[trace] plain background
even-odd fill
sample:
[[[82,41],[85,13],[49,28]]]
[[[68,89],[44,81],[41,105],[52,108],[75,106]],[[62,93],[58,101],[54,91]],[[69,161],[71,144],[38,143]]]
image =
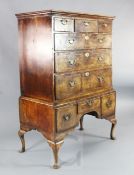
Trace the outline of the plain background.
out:
[[[133,150],[134,144],[134,93],[133,89],[134,87],[134,0],[54,0],[26,0],[0,0],[0,158],[0,174],[4,175],[13,174],[47,174],[45,173],[60,174],[70,173],[77,174],[87,174],[87,171],[93,175],[99,174],[99,175],[112,174],[133,175],[134,173],[133,163],[134,161],[134,154]],[[117,110],[118,120],[117,135],[118,139],[114,142],[108,139],[109,134],[110,124],[105,121],[102,121],[87,117],[85,119],[85,130],[80,133],[78,129],[67,138],[61,151],[61,157],[62,169],[55,171],[48,166],[52,163],[53,159],[51,152],[44,138],[40,134],[36,134],[33,132],[27,134],[27,146],[29,151],[22,155],[19,154],[18,151],[20,144],[17,134],[19,127],[18,102],[18,98],[20,94],[19,85],[19,70],[18,47],[18,37],[17,20],[15,16],[15,13],[43,10],[45,9],[64,10],[76,12],[93,13],[116,16],[113,25],[113,84],[117,92]]]

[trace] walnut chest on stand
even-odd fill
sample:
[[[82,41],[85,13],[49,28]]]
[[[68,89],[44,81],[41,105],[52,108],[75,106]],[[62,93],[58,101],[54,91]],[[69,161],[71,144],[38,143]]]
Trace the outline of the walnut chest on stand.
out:
[[[114,139],[113,133],[116,123],[115,113],[116,97],[116,93],[112,86],[112,22],[114,17],[67,12],[47,10],[48,11],[42,11],[17,14],[18,21],[19,35],[20,74],[21,94],[19,101],[20,121],[20,127],[19,134],[22,144],[22,152],[25,152],[25,145],[24,134],[32,129],[36,129],[43,134],[52,149],[54,156],[54,168],[59,168],[58,157],[58,153],[66,135],[72,131],[80,122],[80,130],[83,130],[83,118],[85,114],[92,115],[99,119],[105,119],[111,122],[112,126],[111,127],[110,138]]]

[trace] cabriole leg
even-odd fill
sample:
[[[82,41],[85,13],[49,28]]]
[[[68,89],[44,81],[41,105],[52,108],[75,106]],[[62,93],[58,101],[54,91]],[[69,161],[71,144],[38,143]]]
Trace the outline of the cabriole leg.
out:
[[[80,126],[79,130],[84,130],[83,125],[83,117],[84,117],[83,115],[80,119]]]
[[[54,157],[54,163],[53,167],[54,169],[58,169],[60,167],[58,159],[58,154],[59,150],[62,145],[64,141],[63,140],[58,142],[53,142],[49,140],[48,139],[48,143],[49,145],[52,149]]]
[[[114,140],[116,139],[115,134],[115,127],[117,123],[116,119],[113,119],[109,121],[112,123],[111,129],[110,136],[110,137],[113,141]]]
[[[25,143],[24,134],[27,132],[25,131],[20,129],[18,132],[18,134],[22,144],[22,148],[20,152],[23,153],[21,152],[25,152]]]

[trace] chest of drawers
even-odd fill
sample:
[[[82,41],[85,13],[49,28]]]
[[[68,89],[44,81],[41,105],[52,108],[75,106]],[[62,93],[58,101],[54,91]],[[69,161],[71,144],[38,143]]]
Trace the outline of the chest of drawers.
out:
[[[22,152],[25,152],[25,145],[24,134],[28,131],[35,129],[42,133],[47,140],[54,154],[54,168],[58,168],[58,152],[63,142],[66,135],[72,131],[80,122],[80,130],[83,130],[83,118],[85,114],[92,115],[99,119],[105,119],[111,122],[112,124],[110,135],[111,139],[115,139],[113,133],[116,122],[115,113],[116,97],[116,93],[112,86],[112,22],[114,17],[110,17],[97,15],[83,14],[49,10],[47,11],[43,11],[17,14],[18,21],[19,35],[20,70],[21,95],[19,100],[20,118],[20,127],[19,134],[22,144]]]

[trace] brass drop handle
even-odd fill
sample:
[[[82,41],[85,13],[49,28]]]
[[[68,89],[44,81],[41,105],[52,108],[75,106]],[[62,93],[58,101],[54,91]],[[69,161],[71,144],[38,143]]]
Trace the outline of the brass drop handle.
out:
[[[71,114],[66,114],[68,115],[64,115],[63,118],[65,121],[69,121],[71,117]]]
[[[74,39],[70,39],[69,41],[68,39],[69,44],[73,44],[75,40]]]
[[[69,59],[68,61],[69,65],[74,65],[76,61],[75,59]]]
[[[89,25],[90,22],[88,22],[84,21],[84,25],[86,26],[90,26]]]
[[[103,43],[105,38],[101,38],[101,40],[99,37],[98,41],[99,43]]]
[[[69,81],[69,85],[72,87],[76,86],[75,85],[75,81]]]
[[[112,105],[112,100],[109,99],[106,103],[107,108],[110,108]]]
[[[84,54],[87,59],[90,55],[90,54],[91,53],[87,52]]]
[[[87,101],[87,104],[90,108],[93,104],[93,99],[91,99]]]
[[[98,59],[99,62],[102,62],[104,58],[103,56],[99,56]]]
[[[98,76],[97,78],[100,83],[102,84],[104,81],[104,77],[102,76]]]
[[[66,20],[68,19],[62,19],[61,21],[62,25],[66,25],[68,21]]]

